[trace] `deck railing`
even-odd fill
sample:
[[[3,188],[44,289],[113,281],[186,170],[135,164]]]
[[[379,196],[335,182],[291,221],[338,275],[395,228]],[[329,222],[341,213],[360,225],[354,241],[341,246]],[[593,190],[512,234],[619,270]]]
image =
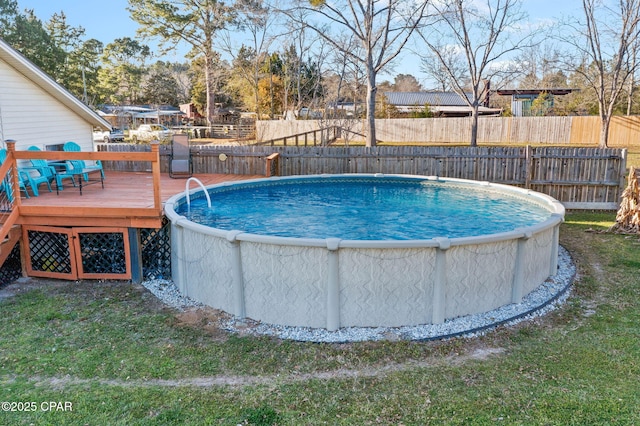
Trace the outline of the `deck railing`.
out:
[[[151,144],[151,152],[77,152],[55,151],[15,151],[15,142],[7,140],[7,158],[0,167],[0,177],[6,177],[12,189],[10,196],[6,197],[4,205],[4,212],[0,226],[0,241],[4,240],[22,215],[39,216],[72,217],[81,215],[94,218],[111,218],[134,217],[142,221],[146,219],[159,219],[162,214],[162,205],[160,189],[160,165],[159,146],[157,142]],[[148,208],[133,208],[100,206],[79,208],[71,206],[59,206],[54,209],[46,206],[25,206],[21,204],[21,196],[18,181],[17,160],[41,159],[58,162],[69,160],[150,162],[153,179],[153,206]]]
[[[269,140],[256,143],[255,145],[266,145],[273,146],[281,144],[283,146],[291,145],[296,146],[325,146],[330,145],[337,140],[340,136],[342,128],[338,126],[330,126],[314,130],[305,132]]]
[[[19,217],[20,195],[17,172],[13,150],[8,150],[5,161],[0,166],[0,183],[2,187],[2,191],[0,195],[0,242],[3,242],[8,236],[12,228],[16,223]],[[5,256],[0,255],[0,260],[4,261]],[[7,145],[14,145],[14,142],[8,142]]]

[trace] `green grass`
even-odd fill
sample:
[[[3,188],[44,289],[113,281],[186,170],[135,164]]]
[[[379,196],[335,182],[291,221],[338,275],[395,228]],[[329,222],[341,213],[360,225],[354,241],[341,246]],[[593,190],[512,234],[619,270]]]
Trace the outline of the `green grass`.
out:
[[[627,167],[633,166],[637,168],[640,167],[640,147],[632,147],[627,149]]]
[[[574,257],[579,277],[566,304],[546,317],[493,331],[482,337],[430,342],[371,342],[347,344],[313,344],[231,335],[211,326],[212,315],[191,322],[163,307],[143,288],[125,283],[27,281],[25,291],[0,302],[0,401],[36,403],[36,412],[0,412],[0,424],[19,425],[229,425],[246,424],[315,425],[319,424],[494,425],[567,425],[640,424],[640,308],[636,300],[639,293],[640,240],[636,237],[603,233],[614,222],[614,213],[569,213],[562,227],[561,241]],[[41,410],[50,401],[72,402],[72,412]]]

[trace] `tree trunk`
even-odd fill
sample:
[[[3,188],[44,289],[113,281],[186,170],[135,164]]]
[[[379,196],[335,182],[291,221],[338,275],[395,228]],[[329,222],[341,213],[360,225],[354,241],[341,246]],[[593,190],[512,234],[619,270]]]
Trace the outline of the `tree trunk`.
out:
[[[476,104],[472,106],[471,113],[472,122],[471,125],[471,131],[470,146],[472,147],[476,147],[477,145],[478,123],[478,107],[477,102]]]
[[[273,120],[274,118],[275,113],[274,108],[274,103],[273,82],[273,73],[271,67],[271,63],[269,59],[269,74],[270,82],[269,80],[270,101],[270,119]]]
[[[253,88],[254,92],[255,110],[257,119],[259,120],[261,119],[259,101],[260,101],[259,94],[259,70],[257,62],[254,65]]]
[[[337,118],[338,103],[339,103],[343,79],[342,76],[339,76],[337,90],[336,88],[336,93],[333,110],[333,118]],[[355,103],[354,105],[354,113],[355,111]]]
[[[367,71],[367,100],[366,123],[366,139],[365,143],[366,147],[372,147],[376,146],[375,116],[375,107],[377,87],[376,86],[376,73],[370,64]]]
[[[627,96],[627,102],[626,115],[629,116],[631,115],[633,104],[633,98],[635,86],[635,80],[633,75],[631,75],[630,78],[628,91]]]
[[[602,123],[600,135],[599,148],[608,148],[608,139],[610,123],[610,116],[603,116],[605,117],[601,117],[602,121]]]
[[[627,108],[626,115],[630,117],[631,113],[633,104],[633,97],[635,89],[635,72],[630,72],[629,77],[628,87],[627,94]],[[634,70],[637,68],[637,56],[638,54],[636,49],[633,49],[632,54],[632,60],[631,69]]]
[[[206,96],[206,112],[205,114],[208,126],[212,126],[214,120],[215,110],[214,112],[215,104],[215,91],[213,87],[213,77],[212,77],[214,62],[211,55],[206,54],[205,57],[205,74]]]

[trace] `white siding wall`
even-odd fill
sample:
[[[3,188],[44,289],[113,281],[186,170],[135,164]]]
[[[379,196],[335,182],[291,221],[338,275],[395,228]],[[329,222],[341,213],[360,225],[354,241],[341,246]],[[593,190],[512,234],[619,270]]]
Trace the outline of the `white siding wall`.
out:
[[[80,145],[83,151],[93,151],[92,125],[76,114],[6,63],[0,59],[0,142],[9,139],[17,140],[16,149],[23,150],[34,144],[42,149],[47,145],[61,144],[67,141],[74,141]]]

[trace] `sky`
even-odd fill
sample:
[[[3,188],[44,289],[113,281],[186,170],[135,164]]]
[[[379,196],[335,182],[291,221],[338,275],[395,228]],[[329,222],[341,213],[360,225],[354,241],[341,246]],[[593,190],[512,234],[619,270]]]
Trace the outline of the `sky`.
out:
[[[19,9],[32,9],[37,17],[45,23],[55,13],[64,12],[67,18],[67,23],[74,27],[82,26],[85,30],[86,39],[94,38],[106,44],[123,37],[135,37],[138,24],[131,19],[127,10],[128,0],[110,0],[106,1],[86,0],[17,0]],[[581,0],[523,0],[523,9],[527,12],[532,23],[556,20],[564,16],[581,12]],[[395,73],[414,74],[420,81],[423,76],[417,63],[413,64],[409,61],[401,61],[404,67],[396,66]],[[165,56],[162,60],[183,62],[187,47],[183,51],[174,56]],[[157,47],[154,42],[146,42],[153,51]],[[409,69],[404,68],[408,63]],[[393,79],[383,77],[382,79]]]

